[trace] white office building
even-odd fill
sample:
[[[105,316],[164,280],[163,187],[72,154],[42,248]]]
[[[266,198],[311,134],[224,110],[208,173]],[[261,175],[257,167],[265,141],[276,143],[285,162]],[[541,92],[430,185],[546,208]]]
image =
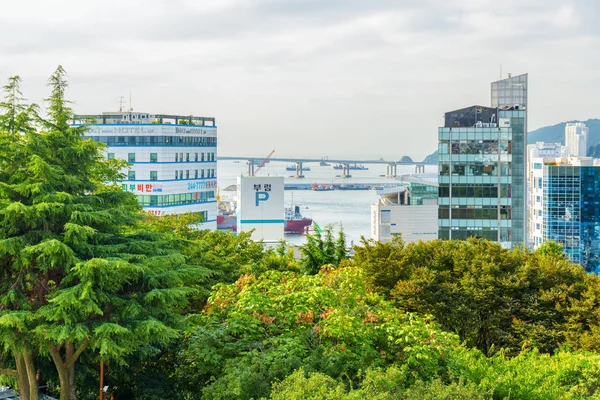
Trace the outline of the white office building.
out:
[[[216,216],[217,164],[216,160],[217,142],[217,130],[214,118],[188,116],[153,114],[134,112],[106,112],[99,115],[76,115],[73,119],[73,125],[89,125],[85,136],[107,145],[105,152],[108,159],[117,158],[125,160],[130,164],[130,168],[124,172],[128,176],[122,183],[123,190],[133,192],[146,211],[158,216],[170,214],[197,213],[203,216],[202,229],[216,229]]]
[[[559,143],[551,143],[537,142],[527,146],[527,178],[528,188],[527,205],[528,209],[527,218],[527,242],[531,248],[539,246],[542,240],[543,212],[540,208],[543,196],[542,175],[542,167],[544,163],[544,159],[552,159],[564,157],[568,157],[568,148]]]
[[[406,243],[438,239],[438,227],[437,223],[438,209],[437,201],[438,193],[437,175],[430,179],[426,179],[414,176],[404,176],[400,179],[404,185],[396,187],[386,188],[376,191],[380,197],[377,203],[371,206],[371,238],[384,243],[390,242],[394,236],[400,235]]]
[[[587,154],[587,139],[589,130],[585,124],[581,122],[576,122],[574,123],[567,123],[565,127],[565,144],[568,149],[568,157],[585,157]]]

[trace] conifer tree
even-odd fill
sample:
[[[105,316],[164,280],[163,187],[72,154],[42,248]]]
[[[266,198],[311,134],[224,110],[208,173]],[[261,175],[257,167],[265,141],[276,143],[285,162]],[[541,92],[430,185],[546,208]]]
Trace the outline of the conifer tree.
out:
[[[188,286],[206,278],[209,270],[186,264],[186,258],[171,245],[169,233],[149,232],[141,222],[143,215],[133,194],[121,191],[116,182],[122,178],[123,162],[103,159],[103,145],[84,138],[85,127],[70,127],[72,112],[65,98],[67,86],[65,70],[60,65],[49,79],[51,94],[47,101],[47,119],[39,119],[42,130],[16,128],[11,131],[4,122],[0,134],[3,143],[16,136],[11,147],[2,147],[0,160],[4,160],[0,177],[0,342],[15,358],[15,371],[7,371],[16,376],[22,399],[37,400],[36,356],[50,357],[55,365],[60,383],[60,400],[76,399],[75,377],[77,361],[84,351],[90,350],[102,360],[124,361],[126,356],[135,352],[150,354],[156,345],[167,343],[178,335],[181,318],[177,310],[185,305],[188,295],[194,291]],[[0,122],[16,120],[5,113]],[[29,108],[18,112],[31,112]]]

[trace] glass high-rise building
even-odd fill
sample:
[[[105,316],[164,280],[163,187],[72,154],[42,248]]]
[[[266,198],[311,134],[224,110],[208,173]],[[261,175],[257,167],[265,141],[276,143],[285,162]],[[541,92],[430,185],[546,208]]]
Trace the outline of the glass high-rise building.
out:
[[[599,273],[600,269],[600,205],[600,167],[591,165],[571,165],[558,159],[553,162],[546,162],[543,166],[543,177],[541,182],[543,194],[537,207],[542,211],[543,223],[539,244],[545,241],[554,241],[561,244],[565,255],[574,263],[580,264],[589,272]]]
[[[499,242],[508,248],[525,243],[526,206],[526,190],[527,74],[500,80],[491,84],[492,107],[473,106],[445,113],[445,125],[439,129],[439,164],[438,235],[441,239],[465,239],[469,237],[479,237]]]

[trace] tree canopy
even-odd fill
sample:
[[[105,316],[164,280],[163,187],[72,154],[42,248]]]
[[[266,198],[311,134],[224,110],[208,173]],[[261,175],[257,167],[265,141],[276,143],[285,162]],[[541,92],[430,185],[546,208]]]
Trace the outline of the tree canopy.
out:
[[[188,285],[207,278],[208,270],[187,263],[186,257],[173,247],[168,235],[144,230],[140,205],[132,194],[124,192],[114,183],[122,178],[123,162],[105,159],[102,152],[103,145],[83,137],[85,127],[70,127],[71,111],[64,96],[67,86],[64,70],[59,66],[49,80],[51,94],[47,101],[47,119],[39,117],[33,107],[20,105],[19,78],[12,78],[5,88],[6,100],[3,105],[0,158],[0,339],[3,349],[13,355],[14,371],[4,371],[17,377],[21,399],[38,399],[38,375],[34,360],[39,356],[51,356],[60,380],[60,399],[76,399],[75,366],[82,353],[89,348],[101,359],[123,362],[124,356],[143,348],[150,354],[153,345],[167,342],[178,335],[177,324],[181,318],[175,309],[185,305],[187,297],[194,291]]]

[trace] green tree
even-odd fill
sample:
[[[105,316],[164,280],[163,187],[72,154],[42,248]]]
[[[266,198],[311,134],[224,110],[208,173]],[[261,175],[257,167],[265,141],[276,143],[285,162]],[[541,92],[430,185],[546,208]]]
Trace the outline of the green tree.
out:
[[[64,97],[67,86],[64,70],[59,66],[50,79],[51,94],[48,100],[48,120],[41,120],[42,132],[29,129],[19,136],[11,154],[1,154],[8,161],[0,176],[0,327],[0,338],[4,347],[14,354],[21,399],[37,399],[35,356],[51,356],[59,377],[61,400],[76,399],[76,364],[83,352],[90,347],[101,359],[124,363],[126,355],[139,351],[148,355],[154,351],[154,346],[166,343],[178,335],[177,327],[182,322],[177,309],[185,306],[187,297],[194,291],[188,286],[207,277],[206,269],[187,264],[186,257],[171,245],[170,235],[151,232],[140,224],[143,214],[133,194],[121,191],[115,182],[122,178],[123,163],[103,159],[103,145],[83,137],[85,127],[70,127],[69,122],[72,113]],[[5,138],[14,134],[4,129],[0,133]]]
[[[476,347],[488,354],[504,347],[516,355],[522,348],[537,348],[544,352],[551,352],[567,343],[578,349],[577,339],[568,332],[589,330],[598,325],[598,315],[591,310],[597,303],[589,282],[598,278],[588,276],[581,266],[572,265],[554,245],[549,244],[532,253],[519,249],[510,251],[495,243],[477,239],[464,241],[435,241],[405,244],[401,242],[383,243],[365,242],[363,247],[357,247],[353,262],[366,270],[368,280],[376,290],[394,300],[396,305],[405,310],[433,316],[446,330],[457,333],[468,345]],[[575,305],[579,311],[578,317],[574,317]]]
[[[318,371],[331,377],[356,381],[359,370],[372,366],[382,366],[396,362],[410,380],[437,374],[443,370],[445,350],[457,345],[455,336],[439,331],[436,326],[413,314],[400,313],[366,287],[361,270],[356,268],[324,269],[316,275],[299,275],[292,272],[269,271],[259,276],[244,276],[232,285],[216,285],[202,316],[196,320],[197,327],[180,356],[179,377],[199,385],[188,389],[190,395],[201,392],[206,399],[258,398],[269,394],[274,381],[283,379],[301,366],[307,371]]]
[[[337,238],[334,237],[332,225],[325,228],[324,235],[319,231],[306,235],[306,243],[299,247],[302,254],[301,265],[305,273],[311,274],[315,274],[319,271],[321,267],[330,264],[335,266],[339,265],[341,261],[347,258],[346,239],[343,229],[339,230]]]

